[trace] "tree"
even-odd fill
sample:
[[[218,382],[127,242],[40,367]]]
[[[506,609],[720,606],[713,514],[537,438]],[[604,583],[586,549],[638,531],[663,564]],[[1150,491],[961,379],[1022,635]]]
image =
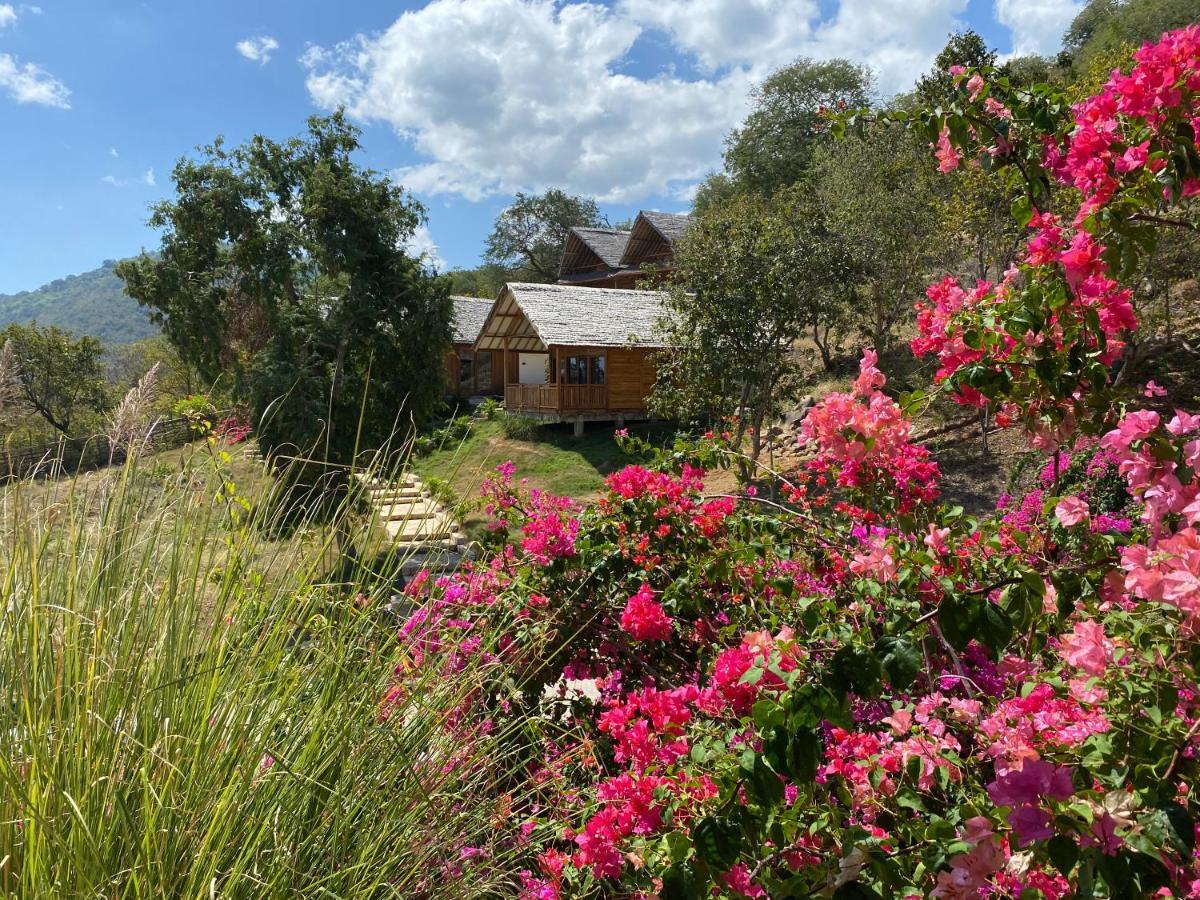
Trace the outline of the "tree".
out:
[[[740,188],[769,195],[780,188],[798,181],[805,171],[814,146],[827,137],[824,112],[831,109],[864,107],[869,103],[872,84],[869,71],[844,59],[819,61],[803,58],[771,74],[752,94],[753,109],[742,126],[727,137],[724,158],[727,172]]]
[[[827,218],[829,227],[855,255],[858,279],[854,314],[864,335],[878,351],[888,346],[894,326],[911,311],[913,300],[921,296],[929,277],[946,255],[947,242],[938,240],[940,186],[935,180],[937,174],[926,150],[902,128],[872,127],[862,135],[823,146],[816,151],[807,181],[809,189]]]
[[[947,43],[935,58],[934,69],[920,78],[915,91],[922,102],[931,105],[939,104],[952,89],[953,85],[948,70],[953,66],[963,66],[968,69],[979,69],[994,66],[997,58],[996,52],[988,47],[983,38],[972,29],[949,34]]]
[[[467,269],[460,268],[451,270],[445,274],[450,280],[452,294],[492,299],[496,297],[506,281],[508,273],[505,269],[495,264],[486,263],[475,268]]]
[[[115,394],[120,395],[137,385],[147,372],[158,365],[156,377],[157,395],[166,406],[175,400],[195,394],[208,388],[193,367],[184,361],[165,336],[161,335],[114,347],[108,354],[107,367],[107,379]]]
[[[828,283],[846,280],[831,270],[838,257],[811,214],[813,210],[788,197],[772,200],[747,193],[711,209],[693,221],[678,248],[679,283],[669,293],[671,350],[663,362],[651,401],[655,409],[673,418],[737,416],[736,441],[749,436],[751,461],[759,458],[764,421],[778,410],[787,393],[787,377],[795,366],[794,342],[809,328],[820,326],[836,313],[837,293],[826,290]]]
[[[1200,21],[1200,8],[1193,0],[1091,0],[1073,20],[1063,39],[1064,48],[1078,72],[1086,71],[1094,56],[1126,50],[1156,39],[1165,32]]]
[[[570,195],[559,189],[551,189],[540,195],[517,192],[512,204],[499,215],[486,242],[485,261],[505,269],[508,275],[519,280],[550,283],[557,280],[563,246],[572,227],[600,227],[606,224],[595,201],[584,197]]]
[[[12,374],[8,377],[14,382],[17,400],[60,433],[72,438],[72,430],[85,415],[103,413],[109,404],[105,388],[102,345],[96,338],[85,336],[77,339],[55,326],[41,327],[34,323],[27,326],[12,323],[0,333],[0,346],[10,347]]]
[[[388,441],[398,425],[421,424],[442,399],[441,357],[450,340],[449,284],[403,248],[425,216],[421,206],[388,178],[355,163],[359,132],[340,114],[309,119],[307,134],[281,143],[259,136],[230,151],[219,138],[196,159],[182,159],[172,173],[178,197],[155,206],[149,224],[164,231],[160,252],[118,264],[129,294],[149,308],[180,355],[210,381],[232,372],[236,399],[248,400],[255,414],[260,441],[269,449],[287,445],[305,450],[321,445],[326,458],[346,463],[357,447],[375,448]]]

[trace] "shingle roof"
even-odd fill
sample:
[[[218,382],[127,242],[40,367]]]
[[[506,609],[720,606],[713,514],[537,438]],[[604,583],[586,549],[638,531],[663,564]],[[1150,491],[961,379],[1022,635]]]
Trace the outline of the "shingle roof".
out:
[[[598,256],[610,267],[616,267],[620,265],[620,260],[630,236],[630,232],[611,229],[589,228],[576,227],[571,230]]]
[[[506,289],[543,344],[566,346],[624,346],[633,344],[654,348],[667,346],[658,324],[668,315],[665,292],[582,287],[556,284],[508,283]],[[490,335],[491,324],[484,335]]]
[[[643,211],[639,213],[646,218],[668,241],[674,243],[682,237],[690,221],[690,216],[686,214],[667,213],[651,211]]]
[[[485,323],[494,301],[487,299],[463,296],[452,296],[453,306],[453,339],[455,343],[475,343]]]

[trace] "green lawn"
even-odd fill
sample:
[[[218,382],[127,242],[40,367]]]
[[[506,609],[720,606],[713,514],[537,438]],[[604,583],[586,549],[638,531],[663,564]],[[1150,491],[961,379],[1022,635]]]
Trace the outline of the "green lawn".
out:
[[[429,455],[413,461],[413,470],[424,479],[437,478],[447,482],[458,497],[464,499],[474,498],[484,477],[499,464],[511,459],[516,464],[518,478],[527,478],[531,486],[586,502],[594,498],[602,488],[605,476],[627,464],[630,460],[615,443],[612,423],[590,423],[582,437],[574,438],[570,424],[544,425],[535,441],[514,440],[505,437],[499,420],[474,422],[471,435],[462,442],[446,446]],[[669,425],[644,423],[630,426],[629,431],[659,444],[673,433]]]

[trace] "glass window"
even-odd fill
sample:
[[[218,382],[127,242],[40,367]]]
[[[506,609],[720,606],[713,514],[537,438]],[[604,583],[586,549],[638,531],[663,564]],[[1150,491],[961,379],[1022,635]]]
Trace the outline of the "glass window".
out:
[[[461,352],[459,355],[459,385],[460,389],[474,390],[474,357],[472,353],[468,352]]]
[[[493,377],[492,374],[492,366],[493,360],[491,351],[482,351],[476,353],[474,358],[475,372],[477,384],[477,389],[486,390],[491,390]]]
[[[594,385],[604,385],[606,382],[606,357],[603,355],[591,357],[590,379],[590,383]]]
[[[588,358],[572,356],[567,358],[566,373],[566,383],[571,384],[588,384]]]

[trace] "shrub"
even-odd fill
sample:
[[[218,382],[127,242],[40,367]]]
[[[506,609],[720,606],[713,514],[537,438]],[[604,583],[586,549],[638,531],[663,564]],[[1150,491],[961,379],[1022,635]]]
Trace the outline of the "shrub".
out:
[[[219,413],[214,405],[203,395],[190,395],[176,401],[171,408],[173,415],[187,419],[192,434],[197,437],[202,437],[211,433],[217,421]]]
[[[501,403],[495,398],[488,397],[481,401],[475,412],[478,416],[488,421],[494,420],[502,409]]]
[[[412,586],[428,600],[400,630],[405,652],[450,643],[474,658],[473,631],[503,614],[514,619],[498,655],[522,688],[499,697],[481,691],[465,711],[479,727],[520,722],[530,792],[508,817],[512,844],[526,848],[523,896],[934,897],[1192,896],[1200,882],[1196,790],[1200,756],[1200,414],[1149,410],[1111,384],[1109,367],[1135,320],[1120,278],[1152,243],[1145,228],[1193,224],[1200,181],[1195,124],[1200,114],[1200,25],[1138,49],[1131,72],[1115,71],[1100,96],[1072,106],[1048,87],[1014,91],[998,73],[955,72],[953,101],[910,118],[936,142],[943,170],[968,157],[1028,179],[1031,205],[1013,211],[1033,231],[1001,285],[940,281],[920,309],[915,350],[938,355],[943,388],[966,404],[994,404],[1042,454],[1038,484],[1024,499],[982,522],[938,503],[938,466],[919,445],[868,349],[852,386],[817,401],[800,427],[805,462],[775,482],[771,500],[713,490],[696,461],[735,457],[718,439],[609,476],[605,495],[589,510],[515,482],[512,463],[500,466],[485,484],[486,511],[509,545],[475,568]],[[1072,184],[1083,199],[1077,214],[1060,219],[1036,208],[1045,177]],[[416,671],[397,671],[394,689],[401,690]]]
[[[538,420],[528,416],[506,412],[501,420],[502,429],[506,437],[513,440],[532,441],[537,439],[542,423]]]

